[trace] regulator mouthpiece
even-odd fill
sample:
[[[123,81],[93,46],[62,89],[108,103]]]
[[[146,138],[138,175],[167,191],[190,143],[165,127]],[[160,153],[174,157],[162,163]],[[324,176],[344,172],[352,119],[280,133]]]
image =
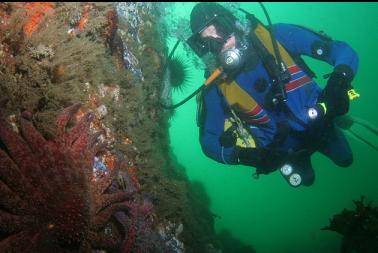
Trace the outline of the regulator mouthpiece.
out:
[[[229,71],[235,70],[236,69],[240,67],[242,63],[242,54],[240,50],[236,48],[232,48],[234,49],[228,49],[221,53],[219,58],[224,70]]]

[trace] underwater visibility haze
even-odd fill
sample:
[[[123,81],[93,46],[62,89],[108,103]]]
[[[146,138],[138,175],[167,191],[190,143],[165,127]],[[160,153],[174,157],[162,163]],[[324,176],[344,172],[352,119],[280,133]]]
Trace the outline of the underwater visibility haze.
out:
[[[173,152],[184,166],[190,180],[204,185],[211,202],[211,211],[216,215],[215,224],[217,233],[227,231],[243,243],[253,246],[256,251],[265,253],[278,252],[298,253],[303,252],[339,252],[342,238],[338,233],[320,229],[329,224],[329,220],[345,208],[355,210],[354,200],[359,200],[361,196],[365,196],[365,203],[371,201],[377,205],[378,197],[378,188],[376,179],[378,175],[377,144],[376,127],[378,123],[376,96],[377,92],[375,70],[377,54],[376,44],[378,40],[378,31],[375,27],[377,22],[378,3],[346,3],[283,2],[279,3],[264,3],[269,12],[272,23],[285,23],[302,25],[317,31],[323,31],[334,39],[347,42],[359,55],[359,70],[352,84],[362,96],[351,103],[349,114],[357,119],[363,120],[365,124],[354,124],[344,132],[351,146],[354,157],[353,166],[346,168],[338,167],[324,156],[317,153],[311,157],[316,176],[314,185],[307,187],[291,188],[278,172],[260,176],[256,181],[252,176],[254,168],[242,166],[224,165],[211,160],[202,153],[198,137],[198,129],[195,124],[196,114],[196,103],[194,99],[177,109],[171,123],[170,133]],[[327,82],[322,76],[332,71],[331,66],[323,62],[304,56],[305,60],[318,77],[314,80],[322,86]],[[184,93],[177,92],[174,97],[175,101],[179,102],[204,82],[203,72],[197,73]],[[258,3],[239,3],[238,6],[252,13],[266,25],[267,21]],[[175,15],[179,18],[189,18],[193,3],[177,3]],[[362,135],[369,143],[364,143],[354,133]],[[377,248],[365,252],[378,252]],[[366,124],[372,127],[373,131],[366,128]],[[233,4],[222,3],[231,8]],[[376,229],[373,237],[378,235]],[[373,147],[368,144],[375,143]]]
[[[378,253],[378,146],[377,81],[378,3],[263,2],[273,24],[278,23],[296,24],[325,33],[334,39],[345,42],[355,50],[359,59],[358,70],[352,84],[360,98],[351,101],[349,112],[336,123],[346,136],[353,153],[353,164],[346,168],[339,167],[319,152],[312,154],[311,161],[316,174],[314,185],[291,187],[278,170],[266,175],[254,176],[255,168],[251,166],[222,164],[205,155],[200,144],[197,109],[199,100],[196,96],[172,109],[204,84],[206,64],[216,64],[207,56],[200,59],[186,41],[191,37],[190,14],[196,2],[14,2],[1,2],[0,10],[0,252],[101,252],[252,253]],[[244,25],[248,20],[239,7],[251,13],[267,26],[267,18],[259,3],[224,2],[219,4],[230,10]],[[323,88],[328,83],[324,76],[334,69],[327,63],[305,56],[304,60],[317,76],[314,80]]]

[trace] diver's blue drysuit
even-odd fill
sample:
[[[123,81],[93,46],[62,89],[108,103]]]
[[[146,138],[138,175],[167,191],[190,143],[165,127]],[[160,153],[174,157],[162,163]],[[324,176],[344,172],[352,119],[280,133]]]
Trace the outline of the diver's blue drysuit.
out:
[[[275,145],[280,123],[285,122],[291,130],[285,133],[286,138],[276,147],[287,152],[313,148],[312,152],[319,151],[327,156],[340,166],[349,166],[352,162],[353,158],[351,150],[341,130],[334,127],[326,127],[321,124],[314,128],[312,123],[307,114],[308,109],[315,105],[322,90],[298,65],[288,66],[292,81],[286,85],[288,99],[286,104],[292,113],[288,113],[287,110],[267,109],[264,100],[272,85],[267,70],[260,59],[256,66],[252,69],[238,73],[234,79],[241,88],[257,101],[259,106],[246,121],[250,132],[260,147],[265,147]],[[355,51],[344,42],[327,39],[320,35],[309,30],[295,25],[285,24],[274,24],[273,29],[274,35],[280,44],[292,55],[306,55],[327,62],[335,67],[342,64],[349,66],[356,75],[358,65],[358,57]],[[204,153],[209,157],[221,163],[238,164],[234,157],[235,146],[229,147],[222,147],[219,140],[220,136],[224,133],[224,123],[229,114],[227,102],[217,85],[212,85],[205,90],[204,99],[204,106],[205,110],[204,121],[200,133],[200,142]],[[311,185],[314,180],[312,168],[304,176],[304,185]],[[311,167],[309,156],[300,162],[302,167]],[[260,84],[265,83],[265,87]]]

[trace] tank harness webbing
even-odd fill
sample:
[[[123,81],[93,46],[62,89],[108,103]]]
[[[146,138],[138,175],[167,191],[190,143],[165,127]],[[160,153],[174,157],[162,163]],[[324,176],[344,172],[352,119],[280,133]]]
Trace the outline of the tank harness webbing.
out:
[[[228,104],[231,108],[235,108],[237,112],[246,113],[253,111],[258,106],[259,106],[255,99],[252,97],[245,91],[234,81],[229,82],[223,81],[218,86],[222,93],[226,99]],[[274,59],[275,59],[273,46],[270,35],[266,28],[258,22],[254,24],[255,28],[251,33],[251,37],[252,41],[258,52],[260,57],[264,64],[270,76],[273,77],[277,72],[274,68],[276,67]],[[295,64],[294,60],[282,45],[278,42],[279,49],[282,59],[286,65],[290,67]],[[296,117],[292,111],[286,105],[282,107],[287,116],[291,119],[304,127],[305,123]]]

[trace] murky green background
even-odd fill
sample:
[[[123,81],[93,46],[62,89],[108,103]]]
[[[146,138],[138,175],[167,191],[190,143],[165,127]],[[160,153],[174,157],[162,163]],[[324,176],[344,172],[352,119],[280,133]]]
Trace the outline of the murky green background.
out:
[[[378,153],[371,148],[352,138],[348,138],[355,156],[354,165],[349,168],[339,168],[321,154],[315,154],[312,159],[316,174],[316,183],[310,187],[291,188],[278,172],[262,177],[258,180],[251,178],[254,168],[242,166],[226,166],[209,159],[202,153],[198,138],[198,129],[196,125],[196,103],[194,99],[179,108],[171,122],[171,146],[180,163],[186,167],[188,176],[191,181],[198,181],[202,183],[211,199],[211,211],[222,218],[216,220],[216,230],[229,229],[233,236],[245,243],[251,245],[260,253],[284,252],[297,253],[338,252],[341,238],[337,233],[319,230],[328,223],[329,219],[344,208],[355,208],[352,200],[356,200],[362,195],[378,204]],[[360,59],[360,68],[353,84],[361,95],[360,99],[352,102],[350,114],[365,119],[378,126],[377,62],[378,54],[378,3],[265,3],[274,24],[279,22],[299,24],[318,30],[323,30],[333,38],[347,42],[358,52]],[[203,72],[196,69],[195,76],[184,94],[176,93],[173,100],[177,102],[189,94],[203,82]],[[306,58],[311,67],[321,76],[330,72],[331,67],[324,63]],[[176,15],[188,18],[194,3],[176,3]],[[266,24],[266,19],[257,3],[241,3],[242,7],[252,12]],[[378,138],[366,132],[365,136],[378,145]],[[354,131],[364,131],[360,126],[354,126]],[[326,81],[319,77],[317,82],[323,85]]]

